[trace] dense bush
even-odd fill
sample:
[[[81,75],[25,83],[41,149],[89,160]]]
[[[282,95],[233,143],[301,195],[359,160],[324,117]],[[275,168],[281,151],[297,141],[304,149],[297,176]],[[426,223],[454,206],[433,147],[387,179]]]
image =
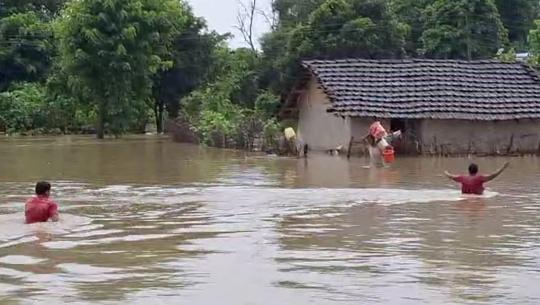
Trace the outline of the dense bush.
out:
[[[267,91],[259,90],[253,77],[259,60],[256,55],[247,50],[241,50],[232,53],[218,50],[221,62],[216,72],[217,76],[215,81],[195,91],[182,101],[184,113],[183,114],[199,138],[201,143],[212,146],[221,147],[231,147],[252,150],[256,140],[265,140],[275,136],[279,129],[274,118],[279,105],[279,97]]]
[[[44,112],[46,103],[46,93],[43,87],[35,83],[33,84],[23,84],[15,86],[12,90],[0,94],[0,121],[3,126],[3,129],[9,133],[15,132],[26,131],[43,128],[45,127],[47,120],[46,113]]]
[[[38,83],[22,83],[13,86],[7,91],[0,94],[0,128],[10,134],[17,133],[23,134],[60,133],[69,133],[82,131],[86,126],[90,126],[94,123],[95,115],[92,110],[77,103],[76,100],[65,95],[51,95],[45,86]]]

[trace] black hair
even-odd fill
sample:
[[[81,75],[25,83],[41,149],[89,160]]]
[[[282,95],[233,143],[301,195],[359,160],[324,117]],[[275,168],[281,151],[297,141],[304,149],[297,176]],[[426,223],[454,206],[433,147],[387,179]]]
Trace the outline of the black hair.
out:
[[[45,195],[49,190],[50,192],[51,187],[50,183],[43,181],[36,183],[35,191],[37,195]]]
[[[476,175],[478,173],[479,169],[478,170],[478,165],[474,163],[471,163],[468,169],[469,173],[472,175]]]

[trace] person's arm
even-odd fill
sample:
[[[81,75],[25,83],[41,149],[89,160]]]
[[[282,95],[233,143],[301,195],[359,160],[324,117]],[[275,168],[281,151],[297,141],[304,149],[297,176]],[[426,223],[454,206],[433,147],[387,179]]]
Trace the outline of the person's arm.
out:
[[[444,174],[445,176],[454,181],[459,182],[460,182],[460,175],[456,175],[452,174],[447,171],[445,171]]]
[[[366,143],[365,144],[373,146],[374,139],[370,136],[372,135],[368,133],[369,134],[365,135],[362,139],[362,142]]]
[[[370,133],[368,133],[361,138],[363,142],[364,141],[367,141],[369,136],[370,136]]]
[[[59,221],[59,217],[58,213],[54,214],[50,217],[50,219],[52,222],[57,222]]]
[[[509,162],[506,162],[501,168],[494,173],[489,175],[485,176],[485,182],[489,182],[489,181],[493,180],[503,173],[509,165]]]
[[[58,206],[56,203],[51,203],[49,207],[49,219],[53,222],[57,222],[59,221]]]

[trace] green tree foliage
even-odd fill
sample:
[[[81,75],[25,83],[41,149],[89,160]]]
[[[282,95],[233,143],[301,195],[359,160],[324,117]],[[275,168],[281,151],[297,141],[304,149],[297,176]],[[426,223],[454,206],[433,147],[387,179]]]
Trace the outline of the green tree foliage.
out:
[[[237,104],[243,107],[252,108],[254,107],[258,94],[259,87],[258,86],[258,67],[260,62],[257,54],[250,49],[246,48],[237,49],[232,52],[227,48],[218,49],[216,66],[214,70],[215,75],[226,75],[234,71],[230,77],[230,78],[235,80],[236,89],[232,91],[232,98],[235,102]]]
[[[508,32],[508,37],[511,44],[519,49],[524,50],[526,46],[528,32],[533,26],[534,20],[540,12],[540,2],[536,0],[494,0],[503,23]],[[436,0],[390,0],[392,11],[398,20],[408,25],[409,31],[407,38],[406,50],[410,56],[414,56],[418,55],[423,46],[421,38],[424,31],[433,25],[426,26],[426,15],[428,6],[435,4]],[[460,2],[453,1],[448,5],[457,7]],[[478,16],[473,14],[474,19]],[[489,9],[486,13],[490,14]],[[479,16],[484,15],[481,12]],[[474,5],[474,2],[469,3]]]
[[[27,81],[38,81],[44,78],[50,66],[53,49],[52,32],[49,24],[41,20],[37,13],[31,11],[23,13],[16,13],[0,19],[0,91],[5,90],[8,86],[14,82]]]
[[[220,105],[233,104],[247,108],[253,108],[256,101],[258,90],[256,79],[257,57],[250,49],[240,49],[232,51],[227,47],[223,45],[214,51],[214,63],[210,72],[215,76],[213,80],[195,93],[183,103],[186,112],[191,118],[201,112],[204,107],[208,109],[217,111]],[[216,98],[213,102],[210,98],[207,104],[200,102],[206,99],[200,99],[198,102],[193,99],[193,95],[200,95],[202,92],[207,92],[211,95],[212,92],[216,92]]]
[[[205,21],[201,18],[195,17],[187,4],[185,10],[186,19],[184,28],[178,33],[173,44],[171,56],[174,64],[171,69],[165,70],[156,75],[154,79],[153,94],[154,103],[153,108],[155,114],[158,133],[163,131],[163,116],[164,110],[167,110],[170,118],[175,118],[179,115],[180,100],[204,82],[208,80],[210,69],[214,61],[213,53],[216,48],[226,38],[214,32],[207,32]]]
[[[535,24],[534,28],[531,29],[528,36],[529,46],[530,57],[529,59],[531,63],[532,64],[536,66],[540,66],[540,20],[537,20],[533,23]]]
[[[38,83],[21,83],[13,86],[7,91],[0,93],[0,129],[7,131],[9,133],[66,133],[80,130],[90,121],[91,113],[79,105],[68,96],[51,94],[49,88]]]
[[[63,7],[67,0],[3,0],[0,4],[0,12],[11,13],[15,12],[32,11],[38,11],[47,14],[53,15],[59,12],[62,7]]]
[[[34,83],[35,84],[25,84],[13,87],[13,90],[6,92],[0,94],[0,126],[3,125],[3,129],[9,132],[32,130],[45,125],[45,121],[46,119],[43,106],[43,102],[46,98],[46,93],[44,87]]]
[[[370,58],[394,58],[404,56],[404,35],[406,31],[406,27],[394,19],[390,13],[387,1],[383,0],[326,0],[308,15],[307,19],[292,27],[280,27],[277,31],[266,36],[262,42],[264,60],[267,61],[263,79],[270,87],[286,91],[297,76],[299,71],[299,64],[302,59],[319,58],[357,57]]]
[[[438,0],[427,8],[425,30],[422,36],[426,56],[434,58],[452,58],[465,59],[492,58],[497,51],[508,43],[508,36],[500,18],[497,8],[492,0]]]
[[[426,21],[425,18],[426,8],[435,2],[435,0],[390,0],[390,7],[394,17],[400,22],[406,26],[406,34],[405,39],[406,41],[405,48],[409,56],[414,56],[418,55],[423,47],[421,37],[425,29],[424,25]]]
[[[321,5],[325,0],[275,0],[273,3],[274,8],[277,12],[281,27],[293,27],[300,23],[304,22],[308,19],[309,15]]]
[[[67,0],[2,0],[0,3],[0,16],[21,12],[33,11],[47,17],[52,17],[58,13],[63,6]]]
[[[232,52],[227,48],[223,47],[215,51],[217,59],[213,72],[217,76],[215,80],[207,85],[193,92],[190,96],[183,100],[183,108],[184,114],[204,143],[212,146],[250,148],[255,137],[260,134],[269,133],[275,129],[275,121],[272,117],[276,113],[279,102],[279,98],[267,91],[262,91],[257,87],[256,74],[258,56],[249,49],[240,49]]]
[[[504,62],[511,63],[516,62],[516,53],[514,48],[509,48],[511,49],[507,50],[506,51],[501,49],[497,54],[496,58],[501,61]]]
[[[536,0],[497,0],[495,1],[504,24],[508,31],[510,42],[516,47],[522,50],[524,50],[526,46],[528,33],[530,29],[534,27],[534,20],[539,17],[540,9],[540,1]]]
[[[149,98],[152,84],[152,77],[161,69],[170,67],[172,63],[168,60],[174,38],[185,21],[185,14],[179,2],[174,0],[135,0],[131,1],[113,0],[81,0],[70,2],[58,22],[57,30],[62,67],[71,76],[70,83],[83,89],[86,97],[96,105],[98,115],[97,130],[99,139],[104,137],[106,123],[110,131],[115,134],[125,131],[129,122],[135,115],[134,111],[141,102]]]

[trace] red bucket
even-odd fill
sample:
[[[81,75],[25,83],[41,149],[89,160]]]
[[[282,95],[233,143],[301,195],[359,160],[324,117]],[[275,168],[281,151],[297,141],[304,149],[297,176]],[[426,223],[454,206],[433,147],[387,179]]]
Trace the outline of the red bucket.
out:
[[[395,153],[393,148],[387,147],[383,152],[383,158],[386,163],[393,163],[395,160]]]

